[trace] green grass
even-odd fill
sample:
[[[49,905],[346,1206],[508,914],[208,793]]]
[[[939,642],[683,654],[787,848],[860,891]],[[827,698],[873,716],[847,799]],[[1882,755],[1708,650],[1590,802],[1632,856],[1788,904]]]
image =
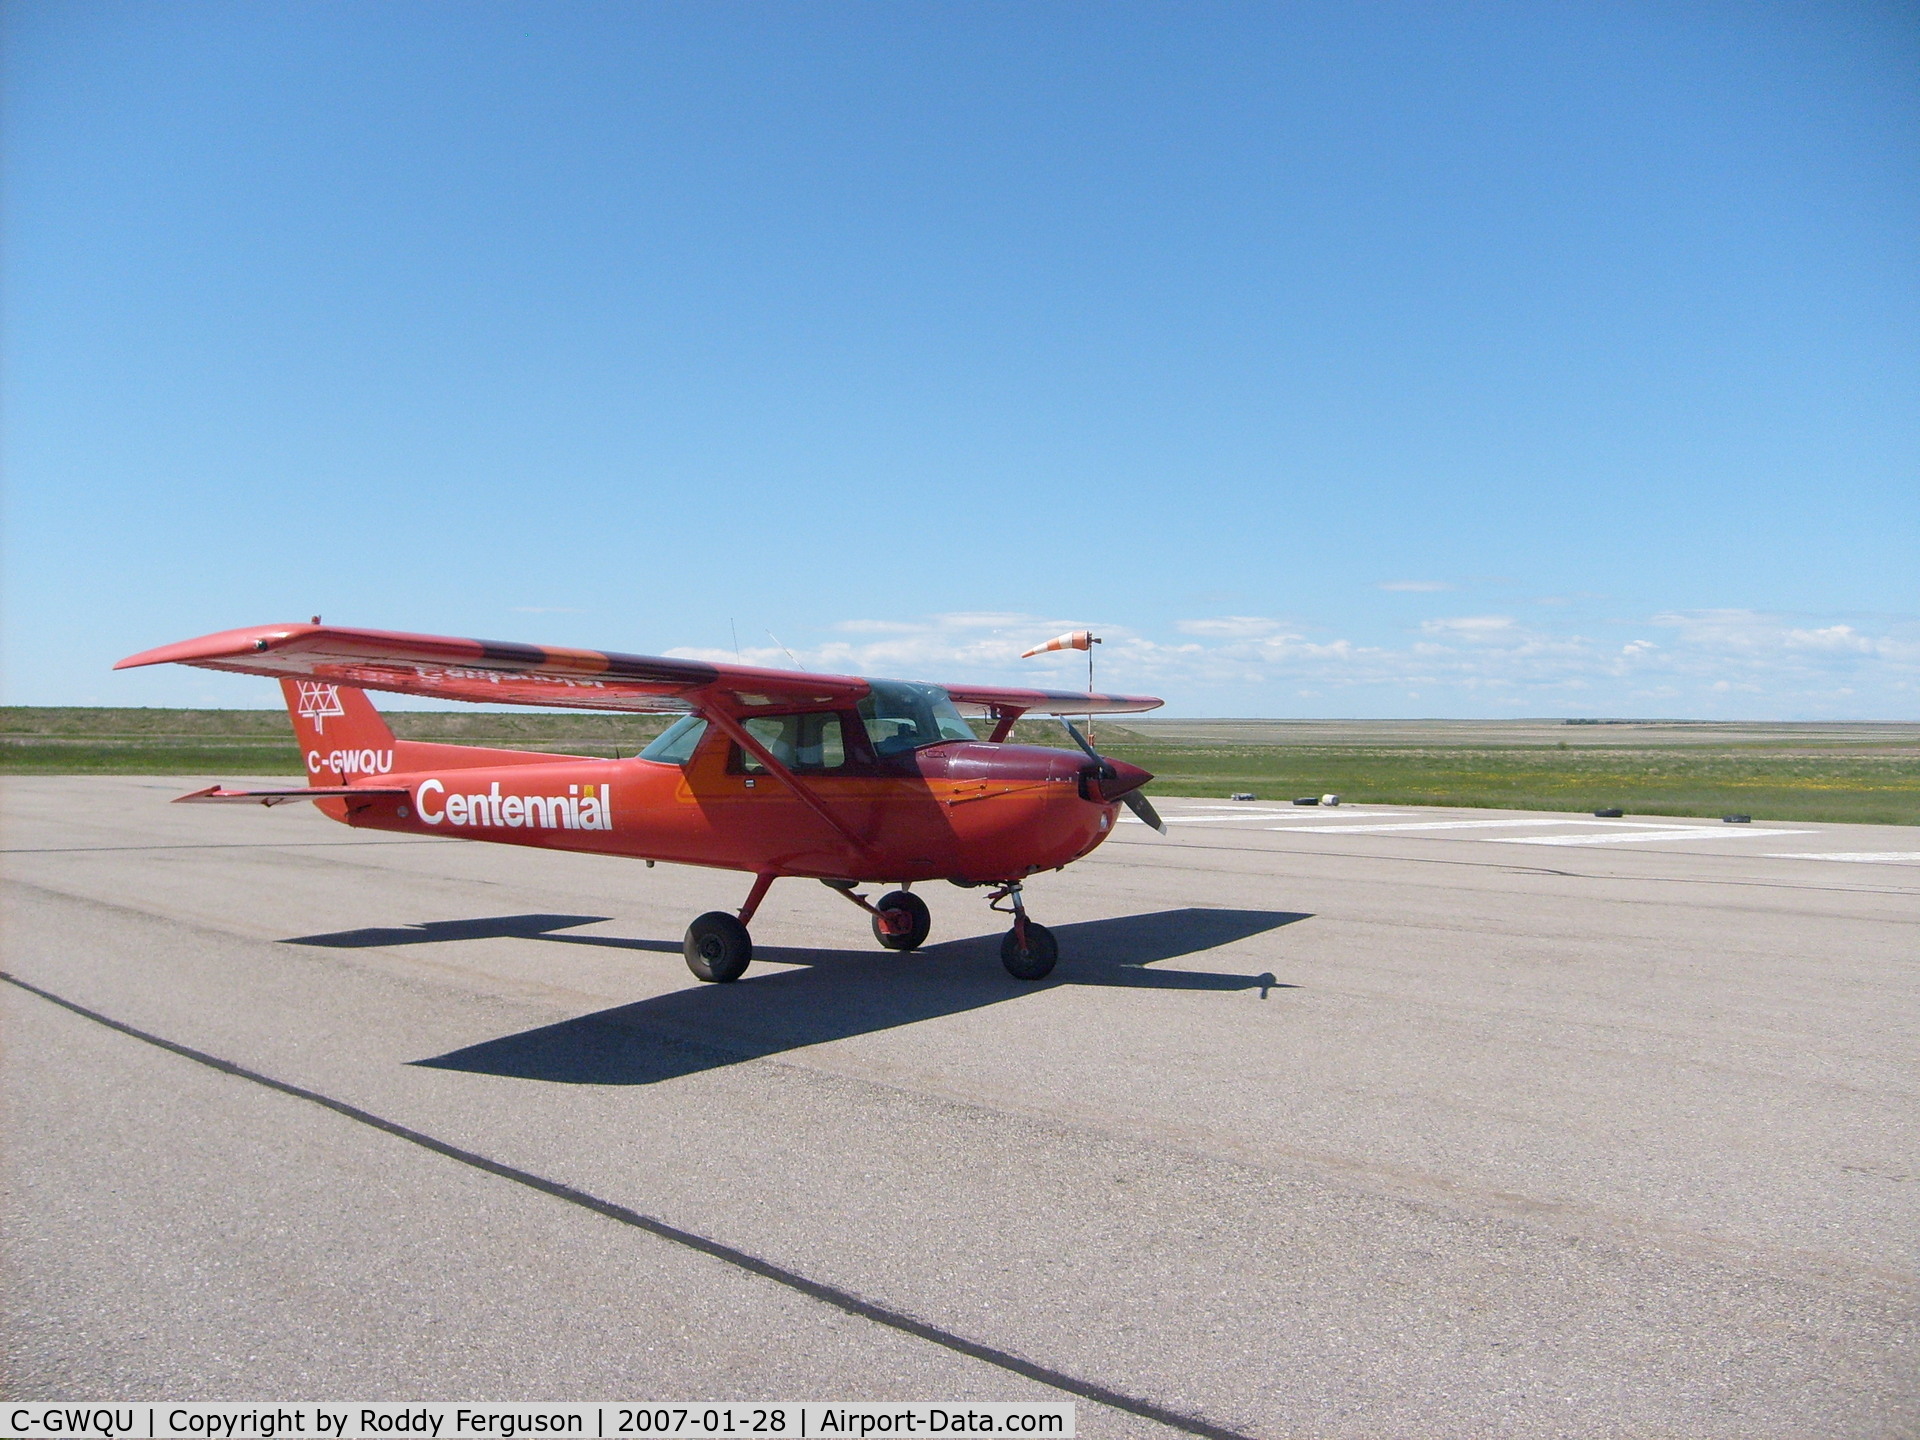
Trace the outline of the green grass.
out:
[[[1780,730],[1776,741],[1764,726],[1743,728],[1743,740],[1708,743],[1502,743],[1386,744],[1362,722],[1326,722],[1317,732],[1348,725],[1359,744],[1181,742],[1103,721],[1098,730],[1102,750],[1155,772],[1154,795],[1220,797],[1249,790],[1267,801],[1334,792],[1353,802],[1576,811],[1616,805],[1630,813],[1713,817],[1738,811],[1761,819],[1920,824],[1920,741],[1909,728],[1884,740],[1824,738]],[[304,773],[285,712],[0,707],[0,774],[298,775]],[[386,717],[403,738],[630,757],[671,718],[598,714],[462,712],[390,712]],[[1014,737],[1022,742],[1061,745],[1065,737],[1054,722],[1022,721]],[[1597,726],[1578,733],[1598,738]]]
[[[1102,744],[1106,752],[1140,765],[1157,775],[1150,793],[1173,796],[1222,796],[1238,791],[1277,801],[1331,792],[1350,802],[1572,811],[1616,805],[1629,813],[1713,817],[1736,812],[1767,819],[1920,825],[1920,748],[1893,753],[1773,751],[1764,747],[1577,749],[1539,747],[1407,747],[1184,746],[1125,742]]]
[[[95,740],[42,740],[0,736],[0,774],[30,775],[145,774],[276,776],[304,774],[300,756],[292,741],[206,741],[168,738],[139,740],[108,736]]]
[[[300,775],[305,771],[284,710],[197,710],[57,707],[0,707],[0,774],[195,774]],[[674,717],[580,714],[392,711],[384,716],[399,738],[615,757],[632,756]]]

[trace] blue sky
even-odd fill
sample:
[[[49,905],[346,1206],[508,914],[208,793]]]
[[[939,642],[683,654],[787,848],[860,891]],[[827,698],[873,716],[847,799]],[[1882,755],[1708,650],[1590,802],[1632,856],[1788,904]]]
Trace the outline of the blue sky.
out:
[[[1103,633],[1101,687],[1157,692],[1179,715],[1574,715],[1912,719],[1920,707],[1920,29],[1912,6],[1802,5],[15,3],[4,11],[4,696],[10,703],[268,704],[266,683],[183,670],[110,674],[119,655],[214,629],[290,618],[786,664],[935,679],[1067,681],[1073,660],[1017,661],[1026,645],[1076,625]]]

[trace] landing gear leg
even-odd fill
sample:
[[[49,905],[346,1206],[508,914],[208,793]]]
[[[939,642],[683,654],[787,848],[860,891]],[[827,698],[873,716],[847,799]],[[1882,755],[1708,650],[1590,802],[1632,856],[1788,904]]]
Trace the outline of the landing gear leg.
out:
[[[1001,942],[1001,957],[1004,966],[1014,978],[1035,982],[1049,974],[1057,961],[1057,944],[1049,929],[1027,918],[1020,881],[1012,881],[988,898],[991,908],[1000,910],[999,900],[1006,899],[1011,902],[1010,912],[1014,917],[1014,925]]]
[[[747,898],[737,916],[739,923],[744,926],[749,924],[776,877],[771,874],[758,874]]]
[[[690,971],[700,980],[712,983],[729,983],[739,978],[752,960],[753,948],[747,926],[776,876],[769,874],[757,875],[748,898],[736,916],[725,912],[710,912],[699,917],[689,926],[683,944],[683,952]]]

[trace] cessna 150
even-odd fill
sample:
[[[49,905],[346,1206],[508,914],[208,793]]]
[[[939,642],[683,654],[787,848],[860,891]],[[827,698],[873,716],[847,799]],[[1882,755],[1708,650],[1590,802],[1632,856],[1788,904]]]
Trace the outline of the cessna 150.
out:
[[[735,981],[753,957],[748,924],[776,877],[818,878],[867,912],[880,945],[907,952],[926,940],[931,915],[911,884],[944,879],[964,887],[991,887],[989,906],[1013,917],[1000,956],[1014,977],[1037,981],[1052,970],[1058,950],[1051,932],[1026,916],[1023,881],[1087,855],[1110,834],[1121,803],[1165,833],[1141,787],[1153,778],[1145,769],[1099,755],[1066,716],[1141,712],[1161,705],[1159,698],[888,681],[582,650],[323,626],[316,622],[233,630],[161,647],[119,661],[117,669],[170,662],[279,678],[308,773],[306,787],[263,789],[206,788],[180,800],[271,804],[310,799],[332,818],[355,827],[599,853],[744,871],[756,877],[740,911],[701,914],[687,929],[683,951],[701,981]],[[616,760],[398,740],[367,698],[369,688],[466,702],[682,714],[634,758]],[[1026,713],[1059,716],[1083,754],[1005,742]],[[978,741],[959,707],[993,718],[990,739]],[[899,885],[874,902],[858,892],[862,883]]]

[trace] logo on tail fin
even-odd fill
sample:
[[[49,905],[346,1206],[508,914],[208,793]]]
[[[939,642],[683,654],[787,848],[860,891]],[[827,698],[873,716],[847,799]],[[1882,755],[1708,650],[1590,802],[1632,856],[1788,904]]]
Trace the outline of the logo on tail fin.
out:
[[[337,685],[318,682],[297,681],[299,698],[298,715],[313,721],[316,733],[324,733],[324,720],[329,717],[345,717],[346,711],[340,702]]]

